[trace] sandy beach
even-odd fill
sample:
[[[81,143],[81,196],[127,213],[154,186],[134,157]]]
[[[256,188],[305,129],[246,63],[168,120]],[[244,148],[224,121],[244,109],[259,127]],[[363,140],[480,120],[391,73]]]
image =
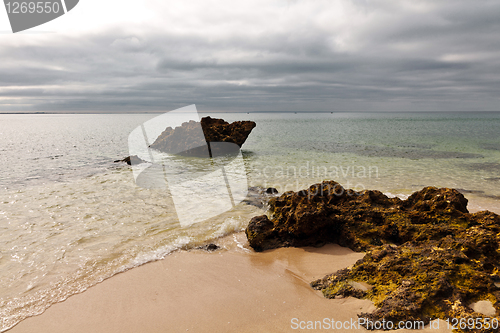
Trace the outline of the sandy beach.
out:
[[[221,250],[209,252],[203,250],[177,251],[160,260],[130,270],[110,278],[80,294],[69,297],[66,301],[53,305],[41,315],[25,319],[7,332],[13,333],[30,332],[49,333],[66,332],[123,332],[270,332],[325,331],[324,319],[346,322],[357,319],[356,313],[371,311],[375,308],[370,301],[352,298],[329,300],[308,286],[310,281],[355,263],[363,254],[332,244],[319,248],[284,248],[258,253],[248,250],[244,233],[238,233],[219,240]],[[301,330],[299,326],[306,327],[308,321],[322,321],[322,328]],[[448,332],[442,322],[441,329],[425,328],[423,332]],[[349,327],[336,331],[367,331],[359,327]]]

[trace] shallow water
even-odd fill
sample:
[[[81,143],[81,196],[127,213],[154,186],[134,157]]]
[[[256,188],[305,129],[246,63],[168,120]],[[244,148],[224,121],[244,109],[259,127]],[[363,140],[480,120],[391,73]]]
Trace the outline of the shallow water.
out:
[[[212,185],[211,178],[189,184],[208,196],[195,195],[183,203],[192,219],[204,222],[181,224],[178,215],[179,199],[166,188],[145,188],[137,186],[130,167],[112,161],[128,155],[128,135],[135,128],[155,115],[147,114],[129,115],[0,115],[0,144],[2,171],[0,178],[0,303],[1,332],[27,316],[42,312],[46,307],[119,272],[162,257],[176,249],[194,247],[232,232],[243,230],[252,216],[263,213],[263,209],[242,203],[219,215],[207,219],[203,212],[220,210],[217,197],[220,187]],[[325,179],[334,179],[348,188],[361,189],[378,189],[388,194],[404,197],[425,186],[460,188],[470,200],[469,210],[489,209],[500,214],[500,113],[459,114],[455,113],[418,114],[266,113],[234,114],[212,114],[230,120],[254,120],[258,124],[243,147],[241,155],[247,186],[276,187],[279,191],[298,190]],[[209,166],[181,158],[172,174],[184,177]]]

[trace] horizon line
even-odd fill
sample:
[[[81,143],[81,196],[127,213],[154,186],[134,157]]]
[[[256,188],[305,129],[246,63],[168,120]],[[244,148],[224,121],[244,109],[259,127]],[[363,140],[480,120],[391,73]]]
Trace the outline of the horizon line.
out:
[[[324,113],[397,113],[498,113],[500,110],[496,110],[464,111],[445,111],[441,110],[427,111],[202,111],[198,110],[199,113],[240,113],[244,114],[257,113]],[[59,112],[55,111],[18,112],[0,112],[0,114],[10,115],[21,114],[29,115],[44,114],[160,114],[168,112],[175,112],[176,109],[169,111],[144,111],[116,112],[110,111],[72,112],[67,112],[63,111]]]

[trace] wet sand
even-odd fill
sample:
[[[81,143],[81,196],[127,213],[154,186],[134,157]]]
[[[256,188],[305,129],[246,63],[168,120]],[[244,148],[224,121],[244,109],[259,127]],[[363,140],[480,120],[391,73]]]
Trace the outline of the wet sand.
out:
[[[12,333],[58,333],[119,332],[123,333],[192,332],[312,332],[329,331],[324,324],[325,319],[346,322],[357,321],[357,313],[373,311],[374,307],[370,301],[351,298],[328,300],[308,286],[311,281],[354,263],[364,255],[336,245],[328,245],[321,248],[288,248],[256,253],[245,247],[245,234],[239,233],[225,238],[218,242],[224,249],[210,253],[202,250],[180,251],[168,255],[165,259],[143,265],[112,277],[80,294],[69,297],[66,301],[53,305],[41,315],[25,319],[7,332]],[[305,329],[308,321],[321,321],[321,329]],[[369,332],[363,328],[354,326],[335,330],[339,332],[354,331]],[[425,328],[424,332],[449,332],[441,322],[441,329]]]

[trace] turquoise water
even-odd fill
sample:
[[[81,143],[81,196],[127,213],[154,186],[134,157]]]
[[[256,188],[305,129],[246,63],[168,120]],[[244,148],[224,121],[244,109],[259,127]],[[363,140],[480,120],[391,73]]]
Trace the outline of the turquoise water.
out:
[[[0,115],[0,143],[1,161],[0,188],[0,332],[26,317],[40,313],[49,306],[89,287],[119,272],[162,257],[179,248],[190,248],[231,233],[243,230],[251,217],[264,212],[261,208],[241,203],[229,210],[200,223],[183,226],[179,224],[174,203],[168,190],[159,188],[147,189],[135,185],[131,167],[112,161],[128,155],[128,135],[134,128],[157,115],[149,114],[96,115]],[[248,186],[275,187],[281,191],[301,189],[325,179],[334,179],[350,189],[378,189],[389,195],[404,197],[425,186],[452,187],[461,189],[469,200],[469,208],[473,211],[487,209],[500,213],[500,113],[295,113],[225,113],[210,115],[228,120],[253,120],[258,124],[243,147],[242,156]],[[199,199],[192,199],[192,219],[200,218],[198,210],[210,204]],[[214,197],[219,189],[199,181],[196,186]],[[193,166],[192,162],[180,160],[181,171],[184,162],[187,170]]]
[[[377,114],[317,114],[313,116],[300,114],[258,115],[266,119],[252,138],[244,148],[249,150],[252,162],[249,168],[254,172],[250,174],[253,182],[296,190],[311,183],[325,179],[335,179],[346,186],[358,189],[375,189],[401,196],[407,195],[425,186],[452,187],[462,189],[471,200],[471,205],[477,209],[489,208],[499,211],[498,201],[500,194],[500,115],[496,113],[466,114],[457,113]]]

